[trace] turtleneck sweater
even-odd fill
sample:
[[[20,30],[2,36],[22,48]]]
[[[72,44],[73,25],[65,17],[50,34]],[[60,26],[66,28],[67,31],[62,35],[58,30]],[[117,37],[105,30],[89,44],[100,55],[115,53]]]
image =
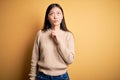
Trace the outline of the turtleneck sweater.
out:
[[[39,30],[36,35],[36,37],[34,43],[32,54],[31,64],[30,75],[29,73],[30,79],[31,80],[35,80],[35,78],[37,74],[37,72],[43,72],[45,74],[55,76],[63,74],[68,71],[67,70],[68,65],[72,63],[74,59],[74,41],[73,34],[70,32],[61,30],[59,37],[61,37],[58,39],[60,39],[57,45],[51,37],[51,33],[52,31],[53,30],[49,29],[46,31]]]

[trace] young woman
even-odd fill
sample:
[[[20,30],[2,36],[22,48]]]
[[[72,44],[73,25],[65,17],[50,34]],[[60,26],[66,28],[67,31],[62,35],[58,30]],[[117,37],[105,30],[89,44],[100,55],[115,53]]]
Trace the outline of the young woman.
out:
[[[74,41],[73,34],[69,31],[68,30],[65,23],[64,15],[63,10],[60,5],[55,3],[56,4],[53,4],[49,5],[46,11],[45,19],[44,24],[44,25],[43,29],[38,31],[34,44],[32,56],[31,65],[31,70],[29,76],[30,74],[30,80],[70,80],[68,75],[67,70],[68,65],[72,63],[74,58]]]

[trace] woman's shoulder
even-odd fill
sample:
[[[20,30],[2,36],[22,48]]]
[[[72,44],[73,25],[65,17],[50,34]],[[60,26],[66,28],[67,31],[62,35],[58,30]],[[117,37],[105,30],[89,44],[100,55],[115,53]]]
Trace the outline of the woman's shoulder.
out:
[[[39,35],[45,32],[41,29],[39,31],[38,29],[37,35]]]
[[[70,31],[65,31],[65,34],[68,36],[73,36],[73,33]]]
[[[37,31],[36,36],[39,37],[40,37],[41,33],[42,35],[42,30],[41,29]]]
[[[73,33],[70,31],[64,31],[64,35],[68,41],[70,38],[73,38]]]
[[[41,29],[39,31],[38,29],[37,35],[41,36],[39,35],[43,36],[46,35],[50,33],[50,30],[47,30],[45,31]]]
[[[41,28],[40,31],[39,29],[37,33],[39,34],[45,32],[45,30],[44,32]]]

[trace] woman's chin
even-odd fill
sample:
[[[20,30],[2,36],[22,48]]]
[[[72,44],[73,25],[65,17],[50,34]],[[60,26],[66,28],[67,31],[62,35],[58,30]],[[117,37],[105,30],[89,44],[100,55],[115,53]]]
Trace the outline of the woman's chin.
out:
[[[53,26],[59,26],[61,24],[57,23],[54,23]]]

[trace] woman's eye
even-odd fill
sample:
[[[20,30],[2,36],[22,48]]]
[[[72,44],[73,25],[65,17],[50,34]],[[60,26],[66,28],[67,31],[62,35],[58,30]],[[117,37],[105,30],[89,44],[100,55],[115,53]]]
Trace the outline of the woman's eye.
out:
[[[61,14],[59,11],[57,14]]]
[[[49,13],[49,15],[53,15],[53,13]]]

